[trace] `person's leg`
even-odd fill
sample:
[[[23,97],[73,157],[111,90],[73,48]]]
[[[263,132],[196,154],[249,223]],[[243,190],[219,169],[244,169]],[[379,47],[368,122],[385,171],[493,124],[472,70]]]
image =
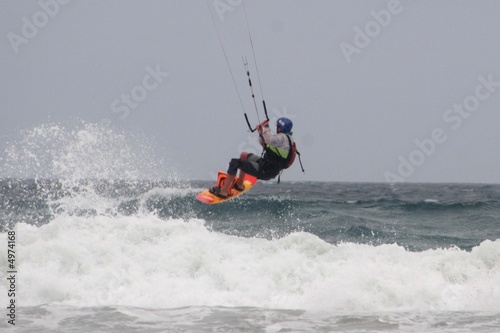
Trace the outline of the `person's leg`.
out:
[[[227,172],[227,177],[224,183],[220,188],[219,193],[222,197],[229,195],[229,191],[233,183],[237,173],[238,169],[240,170],[239,180],[236,186],[240,188],[244,188],[244,179],[247,173],[257,177],[259,170],[259,165],[258,163],[259,157],[250,153],[242,152],[239,159],[235,158],[230,161],[229,166]]]
[[[258,174],[259,168],[258,160],[261,158],[251,153],[249,153],[243,152],[240,157],[241,161],[246,161],[246,163],[242,163],[242,165],[240,168],[240,172],[238,181],[235,185],[240,189],[244,189],[244,180],[247,173],[249,173],[255,176],[259,175]]]
[[[237,190],[245,188],[244,187],[244,185],[243,185],[246,174],[246,173],[244,170],[240,169],[238,181],[236,184]],[[246,160],[250,154],[246,152],[242,152],[240,155],[240,159],[242,162]]]
[[[232,184],[236,176],[238,168],[240,167],[241,163],[241,159],[234,158],[230,161],[227,173],[228,174],[224,183],[220,188],[219,194],[222,196],[228,196],[230,187]]]
[[[228,196],[229,192],[229,189],[234,180],[236,176],[237,175],[232,175],[228,174],[226,179],[223,185],[221,186],[219,194],[222,196]]]
[[[244,152],[240,154],[240,158],[233,158],[229,163],[229,167],[227,170],[227,177],[225,182],[220,188],[219,194],[222,196],[228,195],[237,173],[238,169],[240,170],[240,175],[238,178],[238,182],[235,184],[237,188],[243,189],[246,187],[244,186],[245,176],[248,174],[257,177],[259,173],[259,165],[258,161],[260,158],[253,154]]]

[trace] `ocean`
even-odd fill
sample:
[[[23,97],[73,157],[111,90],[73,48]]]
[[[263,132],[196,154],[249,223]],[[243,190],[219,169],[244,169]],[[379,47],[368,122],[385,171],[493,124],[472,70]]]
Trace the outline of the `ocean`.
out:
[[[2,162],[4,171],[40,171],[37,177],[4,177],[0,180],[0,302],[3,312],[0,330],[20,332],[500,332],[500,184],[448,184],[301,182],[262,182],[240,197],[220,205],[203,205],[194,196],[213,182],[176,179],[145,179],[142,167],[151,176],[152,165],[120,134],[84,123],[78,130],[68,130],[56,125],[44,125],[26,132],[20,139],[8,144]]]

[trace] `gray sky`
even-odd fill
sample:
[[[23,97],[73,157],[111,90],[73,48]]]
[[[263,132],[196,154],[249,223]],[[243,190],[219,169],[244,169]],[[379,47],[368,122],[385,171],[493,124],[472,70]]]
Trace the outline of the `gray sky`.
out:
[[[303,176],[297,163],[283,175],[283,180],[449,182],[500,182],[499,164],[500,122],[500,1],[430,1],[277,0],[267,1],[245,1],[263,91],[271,118],[287,114],[294,122],[294,133],[306,170]],[[108,122],[112,127],[132,133],[142,133],[151,138],[159,156],[167,156],[173,170],[185,179],[209,179],[216,169],[226,169],[229,158],[238,156],[241,149],[254,149],[255,135],[248,132],[241,107],[210,14],[211,10],[220,33],[246,110],[253,123],[257,122],[241,57],[248,56],[260,108],[261,96],[246,27],[243,4],[237,0],[141,0],[45,0],[35,1],[1,0],[0,5],[0,74],[1,141],[10,140],[22,129],[49,122],[63,122],[76,118],[89,122]]]

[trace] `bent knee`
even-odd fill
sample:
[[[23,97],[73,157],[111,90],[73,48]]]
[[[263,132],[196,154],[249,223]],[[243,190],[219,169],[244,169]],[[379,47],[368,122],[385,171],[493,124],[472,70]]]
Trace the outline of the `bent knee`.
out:
[[[241,160],[247,160],[247,159],[250,154],[246,152],[241,152],[240,157]]]

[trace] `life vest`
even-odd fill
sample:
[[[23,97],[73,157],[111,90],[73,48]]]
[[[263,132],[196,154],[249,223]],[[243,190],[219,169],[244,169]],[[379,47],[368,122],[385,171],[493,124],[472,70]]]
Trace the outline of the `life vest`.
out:
[[[289,150],[287,156],[284,158],[280,153],[278,148],[267,145],[265,149],[266,153],[266,157],[275,165],[280,167],[280,169],[286,169],[290,167],[293,163],[295,159],[297,152],[296,144],[291,139],[289,135],[286,135],[289,142]]]

